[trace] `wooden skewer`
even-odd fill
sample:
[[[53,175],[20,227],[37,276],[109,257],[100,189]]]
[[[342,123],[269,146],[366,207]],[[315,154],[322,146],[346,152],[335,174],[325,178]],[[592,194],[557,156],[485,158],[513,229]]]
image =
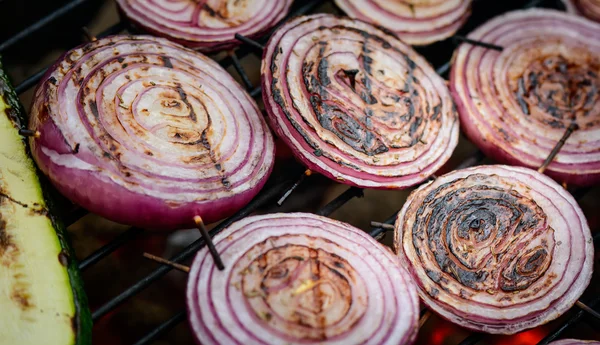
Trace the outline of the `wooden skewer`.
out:
[[[395,228],[395,226],[393,225],[379,222],[371,221],[371,226],[373,227],[377,227],[382,228],[388,230],[394,230]]]
[[[28,137],[33,137],[37,139],[38,138],[41,136],[41,132],[39,131],[35,131],[27,129],[20,129],[19,132],[20,135]]]
[[[142,255],[146,258],[162,264],[170,266],[178,270],[183,272],[188,273],[190,272],[190,268],[187,266],[173,262],[146,252]]]
[[[600,320],[600,313],[597,312],[582,302],[581,301],[577,301],[575,304],[581,309],[598,319]]]
[[[313,172],[309,169],[307,169],[300,177],[292,187],[286,191],[286,192],[277,202],[278,206],[281,206],[285,201],[298,186],[303,182],[305,178],[311,176]]]
[[[91,42],[97,41],[97,37],[91,34],[91,33],[88,28],[84,26],[83,28],[82,26],[82,30],[87,39]]]
[[[203,238],[208,247],[212,257],[218,269],[222,271],[225,267],[219,254],[209,234],[201,217],[199,216],[195,216],[194,221],[200,231]]]
[[[547,168],[555,158],[573,132],[578,129],[578,126],[574,121],[566,130],[563,136],[556,145],[551,152],[542,165],[538,170],[539,173],[544,173]]]
[[[431,313],[428,309],[419,320],[419,329],[425,324],[430,317],[431,315]]]

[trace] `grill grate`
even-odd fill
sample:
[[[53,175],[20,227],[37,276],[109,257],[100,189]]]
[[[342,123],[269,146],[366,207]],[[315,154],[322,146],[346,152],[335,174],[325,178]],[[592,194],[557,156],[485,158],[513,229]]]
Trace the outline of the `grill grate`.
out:
[[[257,197],[241,210],[212,229],[209,233],[212,237],[234,222],[249,215],[258,209],[271,204],[295,183],[297,179],[302,173],[301,167],[295,167],[281,176],[273,176]],[[245,87],[253,98],[261,95],[261,86],[255,87],[242,66],[240,59],[252,53],[260,57],[260,53],[270,34],[268,34],[255,41],[242,36],[236,36],[243,44],[235,52],[231,52],[218,62],[225,68],[232,66],[239,75]],[[172,270],[171,266],[161,265],[149,274],[97,309],[91,314],[95,323],[126,301],[140,292]],[[7,51],[16,44],[39,31],[54,21],[69,13],[90,0],[73,0],[14,36],[0,44],[0,53]],[[92,266],[141,234],[144,230],[137,228],[130,228],[78,263],[81,270],[85,270]],[[134,344],[143,345],[149,344],[186,319],[186,311],[182,310],[156,327]],[[557,339],[568,329],[579,322],[587,313],[583,310],[573,307],[564,320],[538,344],[546,344]],[[344,192],[316,212],[318,215],[328,216],[354,198],[363,196],[363,189],[349,186]],[[330,3],[330,0],[307,0],[296,1],[288,18],[313,12],[321,5]],[[201,237],[169,260],[176,262],[181,262],[192,257],[197,251],[206,245]],[[27,78],[15,87],[20,95],[35,86],[47,70],[43,69]],[[479,164],[486,158],[481,151],[476,151],[454,169],[461,169]],[[124,31],[133,31],[125,22],[121,21],[100,33],[97,37],[104,37]],[[560,0],[529,0],[522,8],[541,6],[557,8],[561,7]],[[459,345],[476,345],[487,335],[472,332]],[[71,225],[85,215],[85,211],[79,209],[66,216],[65,225]],[[384,227],[374,227],[368,232],[372,236],[380,240],[389,230]],[[438,74],[445,76],[449,70],[451,62],[447,59],[436,65]],[[478,18],[475,12],[465,27],[471,29],[485,20],[485,18]],[[572,192],[576,199],[582,198],[589,189],[577,189]],[[586,302],[589,307],[595,309],[600,299],[600,295]],[[593,242],[596,246],[600,240],[600,231],[596,231]],[[383,223],[394,224],[396,212]],[[427,57],[429,47],[416,49]],[[453,41],[469,41],[461,36],[456,36]],[[427,309],[422,309],[421,317],[427,317]],[[473,0],[475,5],[484,1]],[[455,45],[448,47],[449,53]]]

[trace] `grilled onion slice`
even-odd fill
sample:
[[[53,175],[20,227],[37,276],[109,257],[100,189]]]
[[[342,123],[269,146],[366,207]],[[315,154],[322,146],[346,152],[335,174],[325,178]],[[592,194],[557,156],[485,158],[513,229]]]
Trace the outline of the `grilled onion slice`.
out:
[[[364,232],[347,224],[310,214],[292,213],[249,217],[235,223],[214,238],[214,242],[226,266],[225,271],[217,270],[207,247],[200,251],[193,262],[188,283],[187,296],[189,320],[198,341],[205,345],[220,344],[412,344],[416,336],[418,316],[418,297],[408,275],[388,248],[382,246]]]
[[[575,14],[582,15],[596,22],[600,22],[600,1],[596,0],[562,0],[566,7],[568,12]]]
[[[263,96],[272,126],[280,137],[291,147],[297,157],[312,170],[354,186],[385,189],[401,189],[420,183],[438,170],[450,157],[458,141],[458,116],[449,92],[443,81],[425,60],[411,48],[391,35],[371,25],[358,21],[321,14],[297,18],[282,26],[269,41],[263,57]]]
[[[64,195],[91,211],[114,221],[147,228],[168,229],[194,225],[193,218],[197,214],[207,222],[216,221],[231,214],[248,202],[264,184],[272,168],[274,159],[274,145],[272,137],[254,101],[216,62],[202,55],[166,40],[147,36],[114,36],[90,43],[68,52],[51,67],[36,91],[31,113],[30,129],[40,131],[42,136],[30,140],[34,157],[41,169]]]
[[[236,33],[250,37],[259,36],[279,22],[289,11],[293,0],[147,0],[117,0],[120,10],[137,26],[154,35],[164,37],[194,49],[206,52],[220,50],[235,47],[240,43],[234,38]]]
[[[335,0],[336,4],[351,17],[385,27],[393,32],[403,41],[413,45],[425,45],[440,41],[452,36],[460,29],[470,16],[471,10],[471,0]]]
[[[502,52],[464,43],[457,51],[451,73],[450,87],[459,110],[463,128],[467,135],[488,155],[503,163],[526,166],[536,168],[540,166],[571,124],[575,123],[578,127],[546,171],[551,176],[562,182],[579,185],[590,185],[600,181],[600,24],[553,10],[532,9],[512,12],[493,19],[470,34],[469,38],[504,47]]]
[[[421,187],[412,193],[396,220],[395,246],[402,263],[411,273],[418,286],[420,297],[431,309],[458,325],[477,331],[502,334],[511,334],[549,322],[571,308],[589,284],[592,275],[594,251],[591,234],[584,215],[574,199],[566,190],[548,177],[528,168],[497,165],[477,167],[451,172]]]

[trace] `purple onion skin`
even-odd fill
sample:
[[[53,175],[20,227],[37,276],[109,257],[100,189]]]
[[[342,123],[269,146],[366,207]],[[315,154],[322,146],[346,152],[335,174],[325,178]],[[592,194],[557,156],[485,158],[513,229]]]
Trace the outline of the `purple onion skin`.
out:
[[[174,202],[170,204],[158,199],[133,192],[105,179],[100,180],[96,173],[77,169],[66,168],[53,163],[41,150],[41,146],[51,147],[60,153],[71,153],[71,148],[64,143],[64,138],[48,115],[44,114],[46,122],[38,127],[31,128],[47,134],[37,139],[31,140],[32,153],[40,170],[49,177],[53,184],[60,193],[68,196],[73,202],[94,213],[119,223],[128,224],[150,230],[162,230],[166,231],[194,226],[193,216],[200,215],[205,223],[211,223],[230,216],[249,202],[262,188],[266,182],[266,178],[254,187],[232,197],[213,201],[179,204]],[[267,176],[271,173],[273,166],[270,166]],[[180,219],[190,219],[184,223]],[[96,205],[105,205],[101,209]]]
[[[111,181],[99,179],[97,173],[66,168],[54,163],[41,150],[42,145],[62,154],[72,152],[71,147],[66,144],[64,136],[56,126],[48,113],[47,105],[49,100],[45,92],[45,100],[39,104],[44,104],[37,121],[30,121],[29,129],[45,133],[39,138],[30,138],[29,142],[32,155],[37,166],[45,174],[56,189],[74,203],[93,213],[118,223],[125,224],[151,231],[164,232],[196,227],[194,217],[200,215],[204,223],[209,224],[231,216],[251,201],[264,186],[273,169],[274,164],[270,164],[264,178],[251,188],[230,197],[205,202],[185,203],[169,202],[130,191]],[[71,51],[67,51],[59,57],[53,65],[49,67],[34,91],[34,95],[48,86],[50,76]],[[87,44],[84,43],[70,50],[79,49]],[[268,138],[272,141],[271,132],[267,130]],[[271,155],[276,155],[274,144]],[[32,107],[37,103],[33,102]]]
[[[550,345],[600,345],[600,341],[588,340],[567,339],[562,339],[564,340],[555,341],[548,344]]]

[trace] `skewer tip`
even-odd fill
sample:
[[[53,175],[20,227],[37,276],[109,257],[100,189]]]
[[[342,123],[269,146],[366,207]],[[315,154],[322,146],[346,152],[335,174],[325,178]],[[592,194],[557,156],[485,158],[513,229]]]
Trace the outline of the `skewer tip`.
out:
[[[88,28],[84,26],[83,28],[82,26],[82,30],[87,39],[91,42],[97,41],[97,37],[91,34],[91,33]]]
[[[198,230],[200,230],[201,235],[205,242],[216,265],[218,269],[222,271],[225,267],[221,258],[208,232],[202,219],[199,215],[195,215],[193,219],[197,226]]]

